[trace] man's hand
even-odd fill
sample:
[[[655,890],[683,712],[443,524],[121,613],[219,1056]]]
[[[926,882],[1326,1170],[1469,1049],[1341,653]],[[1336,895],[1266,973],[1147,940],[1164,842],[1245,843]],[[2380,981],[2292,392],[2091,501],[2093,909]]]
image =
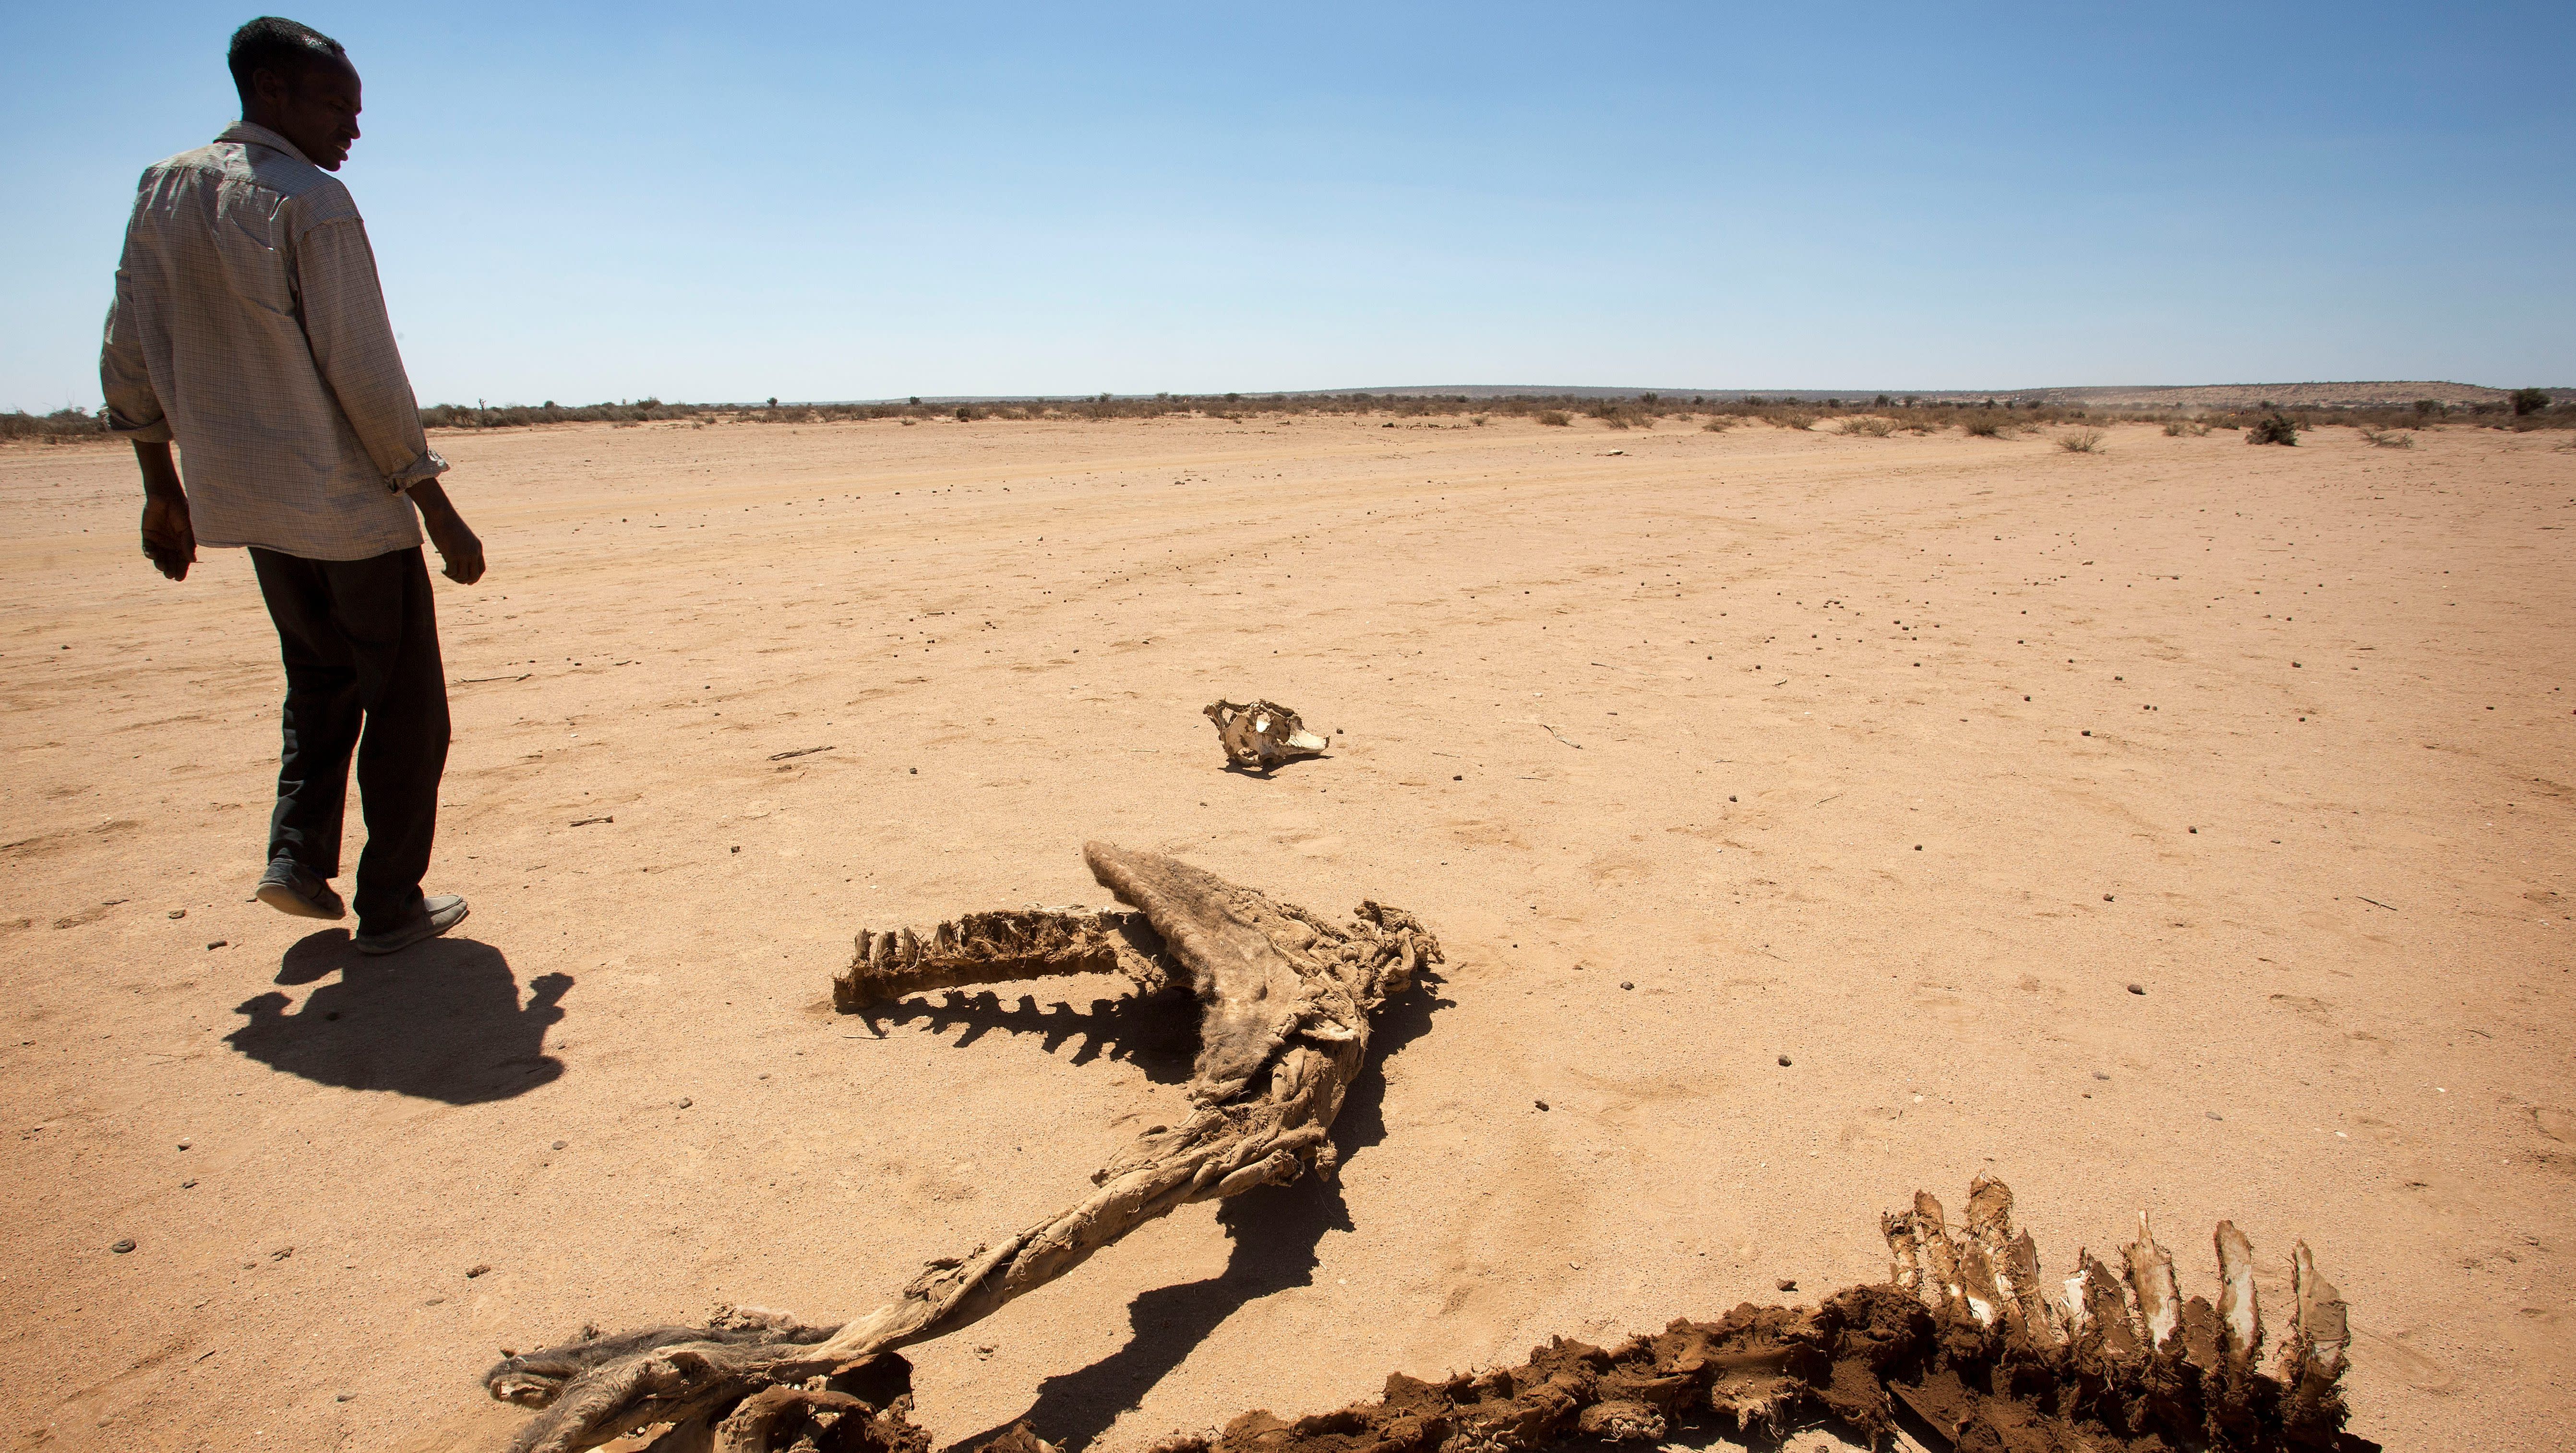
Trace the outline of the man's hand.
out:
[[[409,493],[421,513],[424,529],[444,560],[444,574],[456,583],[472,585],[485,573],[484,551],[478,537],[469,529],[448,500],[435,477],[413,486]]]
[[[167,443],[136,443],[134,447],[147,494],[140,527],[142,550],[160,572],[173,581],[183,580],[196,559],[195,542],[188,504]]]

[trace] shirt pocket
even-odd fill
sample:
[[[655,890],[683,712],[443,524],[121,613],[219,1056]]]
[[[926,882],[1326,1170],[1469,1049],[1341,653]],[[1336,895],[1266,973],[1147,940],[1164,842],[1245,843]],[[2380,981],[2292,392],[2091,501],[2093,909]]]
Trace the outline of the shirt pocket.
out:
[[[212,231],[216,260],[229,293],[251,308],[287,321],[300,319],[300,299],[295,283],[287,226],[280,196],[261,188],[226,186],[218,198],[219,216]]]

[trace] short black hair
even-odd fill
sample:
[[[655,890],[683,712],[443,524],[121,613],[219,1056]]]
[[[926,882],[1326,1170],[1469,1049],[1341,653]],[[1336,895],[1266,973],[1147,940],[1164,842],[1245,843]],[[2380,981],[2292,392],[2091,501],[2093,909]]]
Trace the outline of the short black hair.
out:
[[[262,16],[245,23],[231,35],[227,63],[241,100],[246,104],[253,99],[253,76],[257,70],[268,69],[299,78],[303,70],[321,59],[346,59],[342,44],[301,23],[275,16]]]

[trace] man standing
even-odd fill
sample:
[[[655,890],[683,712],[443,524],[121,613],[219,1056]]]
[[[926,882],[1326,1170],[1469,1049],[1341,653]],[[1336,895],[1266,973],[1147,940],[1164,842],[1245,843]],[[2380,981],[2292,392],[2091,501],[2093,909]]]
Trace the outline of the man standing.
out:
[[[483,548],[449,503],[437,478],[449,465],[427,445],[382,299],[370,245],[349,191],[333,177],[359,133],[361,81],[338,43],[294,21],[262,16],[233,34],[228,58],[243,114],[211,144],[152,166],[138,185],[100,363],[111,431],[133,441],[145,488],[142,550],[169,579],[184,579],[198,545],[248,548],[280,643],[287,681],[278,795],[258,898],[289,915],[338,920],[347,912],[334,889],[352,751],[369,835],[356,875],[357,949],[383,955],[443,933],[467,916],[461,897],[423,897],[450,726],[430,583],[419,545],[424,524],[450,579],[470,585],[484,574]],[[169,447],[175,439],[186,457],[184,490]]]

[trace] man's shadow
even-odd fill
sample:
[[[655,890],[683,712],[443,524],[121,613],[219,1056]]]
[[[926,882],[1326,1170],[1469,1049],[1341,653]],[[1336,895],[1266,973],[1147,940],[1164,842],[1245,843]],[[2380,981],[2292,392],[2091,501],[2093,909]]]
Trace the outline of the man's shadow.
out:
[[[1027,1411],[949,1445],[945,1453],[959,1453],[1026,1420],[1038,1436],[1063,1449],[1078,1450],[1100,1435],[1243,1304],[1288,1288],[1311,1285],[1318,1243],[1327,1230],[1356,1230],[1338,1186],[1309,1175],[1289,1186],[1263,1188],[1220,1202],[1217,1218],[1231,1239],[1228,1264],[1216,1278],[1144,1292],[1130,1302],[1131,1340],[1120,1350],[1078,1371],[1046,1379]],[[1426,966],[1410,990],[1385,1005],[1375,1019],[1368,1062],[1349,1090],[1333,1127],[1332,1140],[1344,1164],[1356,1153],[1385,1140],[1383,1061],[1429,1030],[1434,1011],[1452,1004],[1436,992],[1442,980]]]
[[[225,1039],[234,1049],[275,1069],[325,1085],[391,1092],[462,1105],[510,1098],[561,1076],[562,1061],[542,1052],[545,1033],[564,1016],[559,1001],[575,981],[562,973],[537,977],[524,1008],[509,964],[496,948],[470,939],[438,938],[383,958],[357,954],[345,929],[329,929],[310,934],[287,950],[275,982],[293,987],[339,972],[339,981],[314,990],[295,1014],[285,1014],[286,994],[265,992],[236,1007],[248,1020]]]

